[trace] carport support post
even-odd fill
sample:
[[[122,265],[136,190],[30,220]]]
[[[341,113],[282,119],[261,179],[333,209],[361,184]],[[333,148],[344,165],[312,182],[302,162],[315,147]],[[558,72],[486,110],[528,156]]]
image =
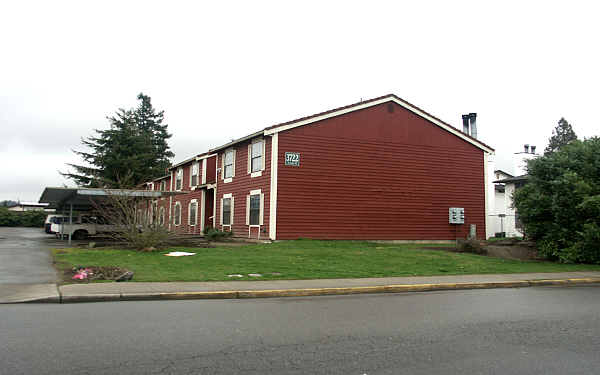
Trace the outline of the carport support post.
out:
[[[73,206],[71,202],[70,206],[69,217],[69,221],[70,229],[68,235],[68,245],[71,246],[71,242],[72,230],[73,229],[72,224],[72,212]]]

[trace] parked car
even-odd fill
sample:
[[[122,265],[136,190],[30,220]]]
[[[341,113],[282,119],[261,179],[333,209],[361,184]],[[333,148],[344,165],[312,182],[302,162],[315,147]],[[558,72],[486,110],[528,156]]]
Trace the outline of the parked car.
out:
[[[53,234],[57,233],[53,230],[52,226],[55,225],[54,229],[58,229],[58,228],[57,224],[61,223],[64,219],[68,220],[68,217],[67,217],[60,215],[48,215],[46,218],[44,226],[45,230],[45,233],[49,234]]]
[[[69,224],[68,216],[61,224],[58,224],[56,236],[66,238],[70,233],[72,239],[79,240],[87,239],[87,237],[105,233],[113,233],[119,230],[118,226],[108,223],[103,217],[95,216],[82,215],[73,218],[73,223]]]

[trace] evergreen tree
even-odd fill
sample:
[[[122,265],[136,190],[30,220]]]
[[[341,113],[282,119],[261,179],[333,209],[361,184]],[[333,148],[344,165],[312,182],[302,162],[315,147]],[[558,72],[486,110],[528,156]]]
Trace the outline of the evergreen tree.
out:
[[[578,139],[570,124],[562,117],[553,131],[551,138],[549,139],[549,143],[545,150],[545,154],[549,154],[558,150],[565,145],[572,141]]]
[[[138,106],[129,110],[119,109],[114,116],[107,117],[110,123],[110,128],[105,130],[95,130],[98,136],[92,136],[82,140],[82,144],[90,149],[90,152],[75,151],[88,165],[67,164],[74,169],[73,173],[60,173],[75,181],[78,186],[89,187],[118,188],[129,188],[134,187],[142,183],[162,176],[170,165],[170,160],[174,155],[170,150],[167,141],[171,136],[167,131],[168,124],[163,124],[164,116],[164,111],[156,112],[152,106],[150,97],[141,93],[136,98],[140,101]]]

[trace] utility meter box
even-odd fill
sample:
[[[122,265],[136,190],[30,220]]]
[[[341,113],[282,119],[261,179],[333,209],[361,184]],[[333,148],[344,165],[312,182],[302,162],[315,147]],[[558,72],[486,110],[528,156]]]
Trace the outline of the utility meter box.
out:
[[[465,219],[464,212],[464,208],[453,207],[449,207],[449,223],[452,224],[464,224],[464,217]]]

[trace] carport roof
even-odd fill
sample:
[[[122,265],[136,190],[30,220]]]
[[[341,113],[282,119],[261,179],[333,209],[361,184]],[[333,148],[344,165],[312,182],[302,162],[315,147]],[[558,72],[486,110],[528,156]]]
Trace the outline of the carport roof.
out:
[[[101,201],[110,196],[123,196],[150,199],[154,199],[184,194],[183,192],[168,191],[148,190],[118,189],[85,188],[46,187],[39,200],[39,203],[48,203],[50,208],[61,208],[72,204],[74,209],[79,210],[87,210],[93,207],[92,201]]]

